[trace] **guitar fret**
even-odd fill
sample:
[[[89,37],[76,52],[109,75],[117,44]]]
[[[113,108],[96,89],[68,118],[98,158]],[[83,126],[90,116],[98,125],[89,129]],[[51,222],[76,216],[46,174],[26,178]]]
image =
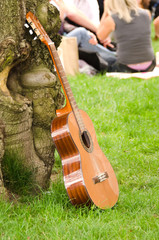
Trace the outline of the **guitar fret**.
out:
[[[64,80],[65,85],[69,87],[70,86],[68,82]]]
[[[60,77],[62,78],[66,78],[64,81],[68,82],[67,81],[67,77],[66,76],[64,71],[63,70],[64,75]]]
[[[66,80],[64,80],[63,83],[64,83],[66,87],[70,87],[70,86]]]
[[[63,72],[63,68],[62,70],[58,70],[60,74],[61,73]]]
[[[70,86],[67,82],[63,82],[66,87],[66,88],[70,88]],[[71,93],[71,88],[70,91]]]
[[[56,67],[61,66],[61,63],[55,65],[58,66]]]
[[[54,57],[54,60],[59,59],[58,55],[57,57]]]
[[[65,91],[66,89],[69,94],[69,90],[67,90],[71,88],[65,86]]]
[[[73,111],[78,125],[80,130],[80,131],[84,131],[85,127],[84,126],[83,120],[80,113],[77,105],[72,92],[70,86],[69,81],[68,83],[67,77],[65,73],[64,69],[61,63],[61,61],[59,57],[56,49],[54,44],[52,44],[49,46],[53,56],[53,58],[56,64],[55,65],[56,69],[57,68],[60,75],[61,82],[62,86],[64,89],[66,93],[68,98]]]
[[[73,99],[75,101],[73,96],[70,96],[69,99]]]

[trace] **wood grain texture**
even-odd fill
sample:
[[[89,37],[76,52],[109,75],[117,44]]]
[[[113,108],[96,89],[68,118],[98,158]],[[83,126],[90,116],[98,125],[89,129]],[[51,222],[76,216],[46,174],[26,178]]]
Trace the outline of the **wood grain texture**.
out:
[[[39,37],[42,42],[47,46],[53,61],[58,76],[66,98],[66,106],[60,110],[57,111],[57,118],[54,119],[51,127],[52,137],[56,147],[61,157],[65,187],[72,204],[80,204],[87,203],[91,201],[97,206],[103,209],[114,206],[118,198],[119,192],[117,180],[111,165],[100,148],[97,141],[94,127],[90,118],[83,110],[79,110],[75,100],[65,73],[64,69],[62,65],[55,46],[36,17],[30,12],[29,12],[26,17],[32,28]]]
[[[68,119],[69,114],[64,115],[64,116],[55,118],[53,122],[52,123],[51,129],[53,140],[55,144],[61,158],[63,171],[64,181],[65,187],[72,204],[75,205],[81,204],[88,203],[90,199],[88,195],[84,184],[83,177],[81,169],[80,156],[79,152],[69,132]]]
[[[84,203],[91,201],[97,206],[102,209],[109,208],[115,205],[117,201],[119,193],[118,185],[117,180],[115,174],[111,165],[100,148],[97,141],[95,132],[93,124],[90,118],[84,111],[80,110],[80,113],[84,122],[86,130],[89,132],[93,145],[91,153],[85,149],[81,140],[79,128],[75,119],[73,112],[57,118],[52,122],[52,134],[53,140],[60,155],[62,162],[63,171],[65,187],[67,191],[69,197],[72,203],[76,205]],[[106,171],[109,177],[103,181],[99,183],[95,184],[93,178],[99,175]]]

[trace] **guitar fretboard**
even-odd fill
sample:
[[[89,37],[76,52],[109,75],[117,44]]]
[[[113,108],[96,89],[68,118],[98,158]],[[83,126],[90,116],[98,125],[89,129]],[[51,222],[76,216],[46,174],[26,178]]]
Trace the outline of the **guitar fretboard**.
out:
[[[76,102],[74,97],[69,83],[60,59],[57,51],[53,42],[51,42],[48,46],[50,53],[56,69],[58,76],[64,92],[67,101],[67,98],[71,107],[75,117],[81,133],[82,132],[83,132],[85,128],[83,121],[80,114],[79,109]]]
[[[73,112],[76,120],[79,127],[80,132],[83,133],[85,129],[85,127],[77,105],[72,92],[68,81],[63,67],[54,43],[49,37],[37,18],[36,17],[35,15],[30,12],[26,15],[27,20],[31,27],[42,42],[47,46],[54,64],[57,73],[62,87],[66,98],[66,106],[68,103],[68,105]]]

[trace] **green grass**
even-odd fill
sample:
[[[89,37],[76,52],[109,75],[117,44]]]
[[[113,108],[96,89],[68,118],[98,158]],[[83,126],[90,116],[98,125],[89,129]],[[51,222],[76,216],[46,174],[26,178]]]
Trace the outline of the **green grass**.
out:
[[[117,205],[112,209],[103,211],[92,206],[91,208],[76,208],[70,204],[63,183],[62,172],[57,182],[52,184],[49,190],[36,197],[25,197],[15,204],[11,202],[0,201],[0,239],[61,239],[145,239],[158,239],[159,233],[159,147],[159,78],[154,78],[149,80],[129,79],[106,78],[105,75],[101,75],[90,77],[84,75],[80,75],[69,79],[76,101],[81,109],[87,112],[93,122],[96,132],[98,141],[103,151],[109,160],[116,174],[119,183],[120,195]],[[61,162],[56,152],[55,172],[61,168]]]
[[[44,240],[42,239],[85,240],[89,239],[94,240],[100,239],[103,240],[109,239],[126,240],[128,239],[159,240],[159,77],[147,80],[143,80],[134,78],[126,79],[108,78],[104,75],[98,75],[93,77],[89,77],[85,75],[79,75],[75,77],[69,77],[69,81],[77,103],[79,107],[88,113],[94,125],[99,144],[112,165],[118,180],[120,193],[118,202],[114,208],[102,211],[94,206],[80,208],[76,208],[70,204],[63,182],[60,159],[57,153],[55,165],[53,171],[56,172],[60,171],[59,179],[51,185],[49,190],[36,197],[27,196],[21,197],[17,203],[0,200],[0,239],[5,240]],[[159,47],[156,42],[152,42],[156,49],[155,51],[159,51]]]
[[[28,169],[22,164],[23,160],[16,154],[15,154],[13,150],[12,153],[9,153],[5,152],[2,163],[2,167],[3,177],[5,183],[5,187],[11,191],[19,195],[27,195],[33,191],[32,186],[33,188],[33,175],[31,171],[31,170]]]

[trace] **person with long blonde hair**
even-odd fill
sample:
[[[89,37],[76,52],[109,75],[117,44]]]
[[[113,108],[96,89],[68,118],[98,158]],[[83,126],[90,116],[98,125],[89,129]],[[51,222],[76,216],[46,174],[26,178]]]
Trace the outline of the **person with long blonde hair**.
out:
[[[100,41],[102,41],[109,36],[111,32],[115,32],[114,33],[117,45],[117,61],[111,66],[110,66],[108,71],[115,72],[139,72],[152,71],[156,65],[154,53],[152,46],[151,39],[151,17],[148,11],[139,7],[137,0],[105,0],[105,10],[103,15],[99,26],[96,33]]]

